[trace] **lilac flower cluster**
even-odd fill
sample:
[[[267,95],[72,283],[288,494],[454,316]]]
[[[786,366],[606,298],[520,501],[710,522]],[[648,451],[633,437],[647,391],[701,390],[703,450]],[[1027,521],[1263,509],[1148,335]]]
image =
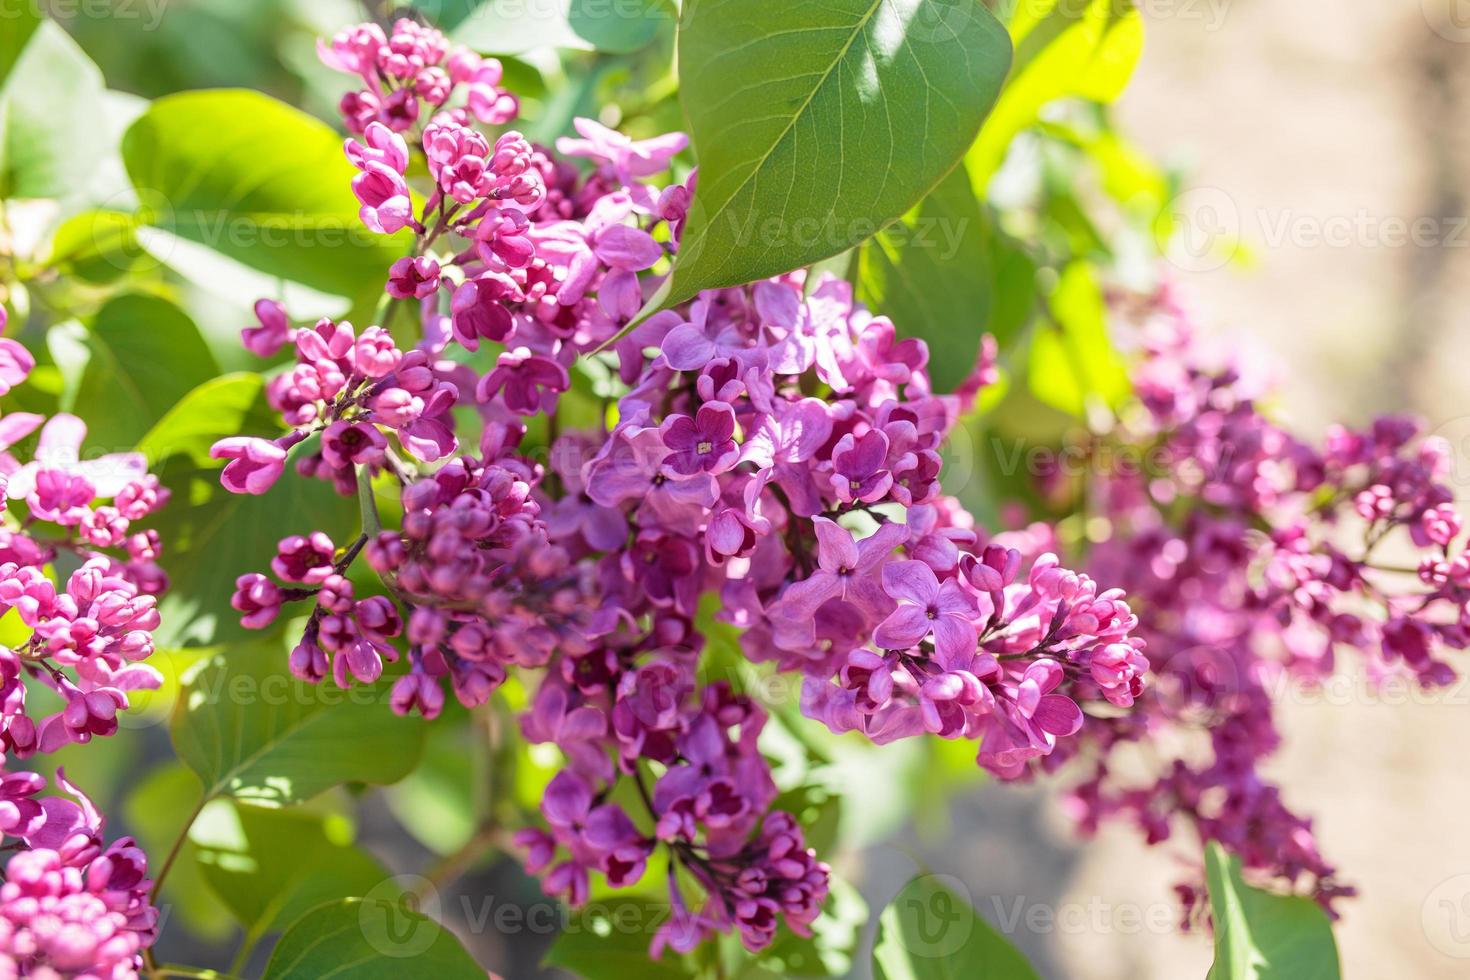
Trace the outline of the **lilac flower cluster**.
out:
[[[686,952],[715,931],[736,931],[751,950],[770,944],[780,923],[805,935],[827,896],[828,876],[792,815],[772,809],[777,787],[755,742],[767,719],[759,704],[709,676],[702,597],[718,597],[718,619],[740,631],[745,655],[803,675],[802,711],[838,732],[861,730],[878,742],[925,734],[978,741],[981,765],[1014,777],[1076,735],[1088,711],[1115,713],[1139,698],[1148,664],[1123,595],[1057,563],[989,540],[939,484],[944,439],[995,371],[995,345],[987,340],[973,374],[955,395],[931,389],[926,346],[855,304],[847,283],[800,274],[706,293],[677,308],[637,318],[669,268],[695,183],[656,184],[688,141],[678,133],[638,142],[583,118],[554,151],[469,128],[493,88],[498,72],[455,70],[474,56],[449,53],[441,36],[401,22],[387,42],[371,26],[344,31],[323,54],[329,64],[364,77],[370,88],[344,101],[363,223],[375,231],[414,230],[412,249],[389,270],[382,323],[404,306],[419,316],[401,344],[383,324],[361,331],[330,321],[293,329],[281,307],[263,302],[244,342],[262,356],[294,341],[297,362],[273,377],[268,390],[289,431],[276,439],[243,434],[216,445],[230,491],[267,492],[296,448],[298,470],[371,500],[384,485],[398,486],[403,506],[398,527],[368,526],[345,550],[309,527],[281,542],[272,572],[243,575],[233,601],[247,627],[267,627],[288,603],[309,603],[291,667],[301,677],[370,684],[395,660],[394,709],[437,715],[450,691],[466,706],[483,704],[517,667],[541,678],[521,725],[528,740],[556,745],[566,762],[544,796],[545,825],[516,835],[548,892],[585,902],[595,873],[617,888],[639,881],[657,848],[669,856],[672,916],[653,945]],[[360,554],[376,575],[371,595],[359,599],[348,574]],[[603,424],[563,433],[562,419],[590,408]],[[446,85],[420,82],[448,57]],[[411,189],[412,157],[422,154],[426,179]],[[463,86],[471,109],[450,108]]]
[[[16,853],[8,859],[0,889],[0,977],[74,977],[80,980],[135,980],[143,966],[142,952],[154,943],[159,923],[158,910],[151,904],[146,855],[127,837],[104,846],[102,833],[105,822],[92,803],[58,771],[57,782],[75,799],[35,797],[45,786],[45,779],[29,772],[0,772],[0,833],[15,840]]]
[[[0,615],[7,618],[11,646],[0,646],[0,746],[6,759],[27,757],[117,732],[119,712],[128,707],[128,692],[157,688],[163,677],[143,662],[153,651],[152,631],[158,626],[157,597],[168,583],[158,565],[159,535],[135,526],[168,499],[139,453],[114,454],[83,460],[80,451],[87,427],[75,416],[8,412],[0,418]],[[0,834],[11,852],[0,886],[0,977],[73,977],[115,980],[138,977],[142,952],[156,937],[157,912],[150,903],[146,856],[128,838],[103,847],[103,821],[90,800],[58,773],[57,782],[74,798],[38,797],[47,781],[34,773],[0,768]],[[24,381],[36,363],[23,345],[0,337],[0,396]],[[56,710],[37,720],[29,702],[41,690],[60,702]],[[40,429],[30,461],[22,463],[12,449]],[[0,332],[7,321],[0,307]]]
[[[0,501],[0,616],[14,612],[14,628],[26,636],[12,647],[0,647],[0,747],[19,759],[117,731],[117,713],[128,706],[127,691],[156,689],[163,677],[144,662],[154,651],[152,632],[158,626],[157,597],[166,589],[168,580],[156,562],[162,548],[157,532],[135,526],[167,501],[168,493],[148,471],[145,458],[139,453],[110,454],[83,460],[80,451],[87,429],[82,419],[62,413],[48,419],[32,413],[12,412],[0,417],[0,479],[6,491]],[[34,364],[30,354],[14,340],[0,339],[5,390],[21,382]],[[59,709],[40,719],[31,717],[27,692],[35,685],[51,690],[62,701]],[[23,464],[10,450],[37,430],[41,432],[31,459]],[[64,579],[56,570],[73,569]]]
[[[1339,652],[1352,651],[1372,682],[1403,676],[1431,689],[1455,680],[1445,654],[1470,647],[1470,559],[1449,485],[1450,447],[1405,418],[1381,418],[1361,432],[1335,426],[1320,447],[1299,439],[1269,420],[1256,405],[1250,383],[1235,367],[1210,367],[1184,308],[1168,288],[1136,308],[1144,355],[1134,380],[1140,409],[1116,437],[1137,453],[1109,452],[1106,459],[1149,459],[1151,466],[1109,466],[1102,457],[1080,487],[1112,528],[1111,537],[1091,547],[1086,564],[1093,573],[1127,588],[1152,660],[1154,680],[1130,714],[1087,719],[1079,744],[1088,775],[1071,797],[1084,828],[1116,815],[1135,821],[1152,844],[1185,826],[1239,854],[1246,868],[1286,880],[1330,907],[1334,899],[1352,893],[1317,849],[1310,820],[1291,810],[1261,769],[1279,744],[1272,696],[1284,683],[1312,687],[1337,671]],[[1151,780],[1140,780],[1115,761],[1140,741],[1181,746],[1177,755],[1165,754]],[[1202,891],[1187,884],[1180,889],[1191,903]],[[1068,487],[1053,486],[1066,507]]]

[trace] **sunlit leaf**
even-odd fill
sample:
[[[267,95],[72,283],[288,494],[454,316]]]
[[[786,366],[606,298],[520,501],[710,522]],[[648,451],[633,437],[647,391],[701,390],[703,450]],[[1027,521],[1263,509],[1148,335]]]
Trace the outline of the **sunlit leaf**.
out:
[[[703,289],[760,280],[844,251],[910,210],[944,177],[970,144],[996,97],[1011,56],[1005,32],[982,5],[970,0],[800,0],[756,8],[746,0],[689,0],[684,7],[680,36],[681,93],[700,169],[698,188],[671,279],[657,301],[669,306]]]

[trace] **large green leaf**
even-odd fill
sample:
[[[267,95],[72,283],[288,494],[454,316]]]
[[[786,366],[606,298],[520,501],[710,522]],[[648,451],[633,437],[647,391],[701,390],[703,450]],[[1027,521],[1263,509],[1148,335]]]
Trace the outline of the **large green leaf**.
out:
[[[981,334],[988,329],[995,285],[990,214],[974,196],[967,173],[960,164],[916,208],[865,243],[859,252],[858,297],[874,310],[892,319],[902,335],[924,338],[930,350],[930,369],[937,389],[945,392],[958,386],[975,366]]]
[[[976,190],[982,193],[1000,166],[1015,135],[1036,122],[1044,106],[1057,99],[1072,97],[1099,102],[1112,102],[1123,92],[1141,54],[1143,34],[1142,21],[1131,0],[1036,0],[1018,5],[1008,26],[1015,46],[1015,61],[996,109],[966,158]]]
[[[90,445],[114,451],[129,449],[195,386],[212,378],[219,371],[196,326],[180,308],[161,298],[144,294],[123,294],[112,299],[98,312],[84,341],[91,354],[80,383],[73,410],[88,420]]]
[[[268,809],[217,799],[206,806],[189,831],[202,875],[253,938],[292,922],[319,905],[349,895],[372,894],[391,878],[383,866],[350,843],[351,827],[346,818],[296,809]]]
[[[1246,885],[1241,876],[1239,859],[1230,855],[1214,841],[1206,849],[1206,872],[1215,936],[1215,959],[1208,976],[1209,980],[1338,980],[1340,974],[1339,958],[1328,917],[1322,908],[1308,898],[1272,894]]]
[[[235,646],[212,657],[191,672],[171,729],[177,755],[203,780],[206,798],[226,796],[263,806],[282,806],[305,800],[333,786],[351,782],[387,784],[402,778],[416,766],[421,754],[425,725],[422,720],[394,715],[388,704],[388,683],[344,691],[330,684],[310,684],[290,676],[285,649],[276,643]]]
[[[349,899],[316,908],[292,925],[279,940],[267,965],[263,980],[326,980],[333,977],[354,980],[404,980],[422,978],[437,980],[485,980],[486,971],[478,966],[449,931],[415,910],[407,897],[399,903],[376,899]]]
[[[209,448],[217,439],[240,434],[270,434],[279,430],[280,421],[265,402],[261,377],[242,373],[215,378],[188,392],[138,443],[174,496],[153,521],[168,545],[161,561],[173,582],[161,605],[160,643],[169,646],[228,643],[250,636],[229,606],[234,581],[240,574],[265,570],[281,536],[320,528],[344,545],[358,528],[356,503],[339,495],[323,481],[306,479],[289,472],[268,493],[258,496],[230,494],[219,485],[219,462],[209,459]]]
[[[746,0],[687,0],[680,30],[681,98],[689,119],[699,170],[698,187],[672,275],[657,301],[670,306],[704,289],[755,281],[815,262],[857,244],[914,207],[941,180],[970,145],[999,91],[1011,57],[1005,31],[976,0],[802,0],[756,5]]]
[[[927,874],[911,879],[882,913],[872,955],[874,974],[880,980],[1039,980],[1036,973],[1016,949],[975,912],[969,901],[947,885],[945,876]]]
[[[0,59],[11,58],[21,36],[27,38],[0,90],[0,198],[72,198],[85,186],[99,162],[99,134],[106,131],[103,78],[97,68],[60,26],[48,20],[37,25],[26,15],[14,19],[7,10],[0,17],[6,27],[4,40],[0,42]]]
[[[361,223],[349,184],[356,171],[344,157],[340,138],[325,124],[285,104],[253,91],[213,90],[172,95],[156,101],[130,128],[123,139],[123,158],[139,197],[142,219],[180,237],[207,246],[260,271],[339,295],[355,297],[380,288],[390,263],[407,249],[408,231],[392,237],[373,235]]]
[[[472,11],[452,32],[453,39],[482,53],[514,55],[538,48],[551,47],[619,53],[634,52],[649,43],[662,25],[672,25],[675,13],[670,4],[657,0],[641,0],[631,3],[614,0],[539,0],[529,3],[508,3],[491,0]]]

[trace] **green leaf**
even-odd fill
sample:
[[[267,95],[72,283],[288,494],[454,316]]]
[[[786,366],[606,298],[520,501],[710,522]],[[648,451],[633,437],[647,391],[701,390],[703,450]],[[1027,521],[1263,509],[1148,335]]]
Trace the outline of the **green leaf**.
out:
[[[481,822],[477,811],[487,781],[477,776],[475,764],[485,760],[477,758],[476,736],[483,733],[462,724],[454,725],[440,721],[430,726],[423,763],[405,778],[390,788],[384,795],[389,808],[398,822],[423,845],[442,855],[451,854],[468,843],[474,836]]]
[[[103,98],[105,86],[99,70],[60,26],[48,19],[33,28],[0,91],[0,198],[75,198],[98,165],[98,134],[107,131]],[[9,10],[0,22],[7,24],[6,39],[0,42],[0,59],[7,58],[16,46],[10,37]],[[29,26],[24,16],[17,25],[23,37]]]
[[[63,223],[52,238],[47,264],[56,267],[61,274],[97,284],[109,284],[123,277],[156,265],[138,243],[136,234],[137,220],[133,214],[108,210],[88,210],[75,215]]]
[[[435,980],[485,980],[485,974],[449,931],[416,910],[410,897],[397,902],[374,899],[349,899],[318,907],[293,924],[279,940],[266,967],[263,980],[325,980],[336,977],[358,980],[400,980],[431,977]]]
[[[208,450],[216,440],[228,435],[241,433],[251,423],[263,394],[264,383],[258,374],[235,373],[208,380],[189,392],[168,412],[159,419],[139,443],[137,448],[155,462],[162,462],[177,456],[184,457],[198,467],[212,466]]]
[[[172,725],[173,744],[180,758],[202,778],[207,799],[225,795],[262,806],[283,806],[305,800],[335,785],[352,782],[387,784],[399,780],[415,767],[421,755],[425,726],[422,720],[397,716],[388,706],[389,683],[343,691],[330,684],[310,684],[289,675],[285,649],[276,643],[234,646],[210,658],[191,673]]]
[[[390,237],[371,234],[361,223],[349,184],[356,171],[343,156],[341,139],[325,124],[287,105],[253,91],[213,90],[177,94],[158,100],[130,127],[123,139],[123,158],[139,197],[143,221],[210,248],[263,272],[341,296],[355,297],[380,288],[390,263],[407,250],[408,231]]]
[[[25,47],[41,23],[38,5],[30,3],[20,3],[11,8],[5,8],[7,30],[0,34],[0,84],[7,79]]]
[[[1143,23],[1131,0],[1038,0],[1018,5],[1009,27],[1016,51],[1015,62],[995,110],[966,158],[976,190],[982,194],[1017,134],[1035,123],[1045,105],[1060,98],[1075,97],[1097,102],[1112,102],[1123,92],[1142,52]]]
[[[649,960],[649,946],[656,932],[670,914],[669,903],[616,898],[591,904],[575,914],[572,925],[558,936],[543,957],[543,965],[558,967],[588,980],[619,980],[634,976],[651,980],[689,980],[694,974],[671,952],[667,950],[659,961]]]
[[[970,903],[946,883],[957,881],[946,876],[927,874],[912,879],[882,912],[872,957],[874,972],[878,980],[959,980],[963,978],[982,978],[986,980],[1037,980],[1037,974],[1015,948],[975,912]]]
[[[185,821],[193,816],[202,794],[201,782],[191,770],[176,761],[170,761],[149,772],[129,793],[123,803],[122,815],[137,836],[140,844],[154,861],[161,862],[173,844],[187,829]],[[193,933],[203,938],[223,940],[235,930],[230,911],[205,881],[201,869],[194,859],[195,845],[185,837],[179,854],[164,883],[161,896],[166,907],[176,910],[184,925]],[[153,865],[151,869],[156,875],[160,866]]]
[[[169,545],[160,561],[173,582],[161,605],[161,646],[233,643],[253,634],[240,627],[237,614],[228,605],[237,576],[266,568],[281,536],[320,528],[340,544],[346,544],[358,529],[355,500],[337,494],[326,482],[286,475],[267,493],[259,496],[230,494],[219,485],[220,462],[209,459],[209,448],[217,439],[240,434],[274,433],[281,422],[265,402],[262,379],[258,375],[241,373],[213,379],[188,392],[138,443],[174,497],[152,522]]]
[[[1085,417],[1089,409],[1098,406],[1117,406],[1132,390],[1126,366],[1109,337],[1105,299],[1091,269],[1085,262],[1076,261],[1066,266],[1048,300],[1052,322],[1038,330],[1033,342],[1028,363],[1030,392],[1041,402],[1078,417]]]
[[[197,385],[211,379],[219,369],[195,325],[179,307],[159,297],[134,293],[114,297],[99,311],[83,341],[91,353],[75,401],[74,411],[88,420],[90,444],[116,451],[132,448],[157,421]]]
[[[206,806],[189,831],[201,874],[221,900],[230,908],[252,939],[299,919],[316,906],[349,895],[374,894],[391,877],[381,864],[351,844],[351,826],[347,818],[293,809],[267,809],[217,799]]]
[[[630,53],[647,45],[664,25],[672,25],[675,13],[668,4],[659,0],[641,0],[631,3],[614,0],[542,0],[520,3],[491,0],[470,13],[452,32],[453,40],[486,54],[516,55],[538,48],[551,47],[612,53]]]
[[[1338,980],[1340,973],[1339,958],[1329,919],[1321,907],[1308,898],[1277,895],[1248,886],[1242,881],[1239,858],[1229,855],[1218,843],[1211,842],[1206,849],[1207,881],[1215,933],[1215,959],[1208,975],[1209,980]]]
[[[680,31],[681,98],[690,122],[700,178],[674,270],[656,305],[671,306],[704,289],[761,280],[838,253],[862,241],[915,206],[941,180],[970,145],[1000,89],[1011,55],[1004,30],[976,0],[799,0],[756,6],[745,0],[687,0]]]
[[[995,285],[991,217],[974,195],[962,163],[912,211],[865,243],[859,252],[858,297],[876,312],[892,318],[900,335],[921,337],[929,346],[931,371],[937,391],[952,391],[970,374],[976,362],[981,335],[988,329]]]

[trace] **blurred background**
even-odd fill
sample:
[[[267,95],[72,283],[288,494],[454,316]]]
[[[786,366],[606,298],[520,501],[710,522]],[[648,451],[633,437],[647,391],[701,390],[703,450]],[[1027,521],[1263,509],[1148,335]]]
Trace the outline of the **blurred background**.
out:
[[[1140,0],[1147,32],[1142,61],[1114,116],[1119,128],[1152,156],[1179,168],[1191,189],[1171,202],[1186,246],[1170,267],[1210,332],[1278,382],[1280,412],[1308,435],[1336,420],[1359,424],[1386,410],[1415,412],[1452,440],[1463,462],[1470,435],[1464,377],[1470,361],[1470,131],[1470,5],[1460,0]],[[1375,694],[1353,685],[1287,703],[1282,713],[1286,742],[1273,767],[1293,807],[1316,815],[1323,849],[1363,894],[1347,904],[1337,935],[1348,977],[1453,977],[1470,970],[1470,839],[1462,830],[1470,796],[1461,761],[1470,723],[1470,688],[1463,683],[1431,698],[1403,691]],[[960,879],[985,917],[1012,937],[1047,977],[1096,979],[1203,977],[1211,958],[1206,938],[1180,932],[1172,887],[1197,857],[1189,841],[1147,850],[1130,829],[1115,828],[1091,843],[1077,841],[1053,791],[980,786],[915,827],[886,825],[876,798],[867,847],[843,870],[879,908],[921,863]],[[248,85],[331,119],[341,81],[316,63],[313,40],[365,15],[352,0],[124,0],[96,4],[46,3],[100,65],[111,87],[149,97],[189,88]],[[442,898],[452,921],[455,895],[496,896],[514,905],[543,901],[509,862],[475,870]],[[421,867],[433,857],[399,833],[383,800],[369,800],[363,829],[367,844],[395,868]],[[514,980],[536,975],[537,938],[475,928],[471,948]],[[244,321],[240,308],[200,299],[195,315],[231,331]],[[453,16],[455,0],[429,0],[430,13]],[[854,771],[853,778],[884,786],[882,774]]]

